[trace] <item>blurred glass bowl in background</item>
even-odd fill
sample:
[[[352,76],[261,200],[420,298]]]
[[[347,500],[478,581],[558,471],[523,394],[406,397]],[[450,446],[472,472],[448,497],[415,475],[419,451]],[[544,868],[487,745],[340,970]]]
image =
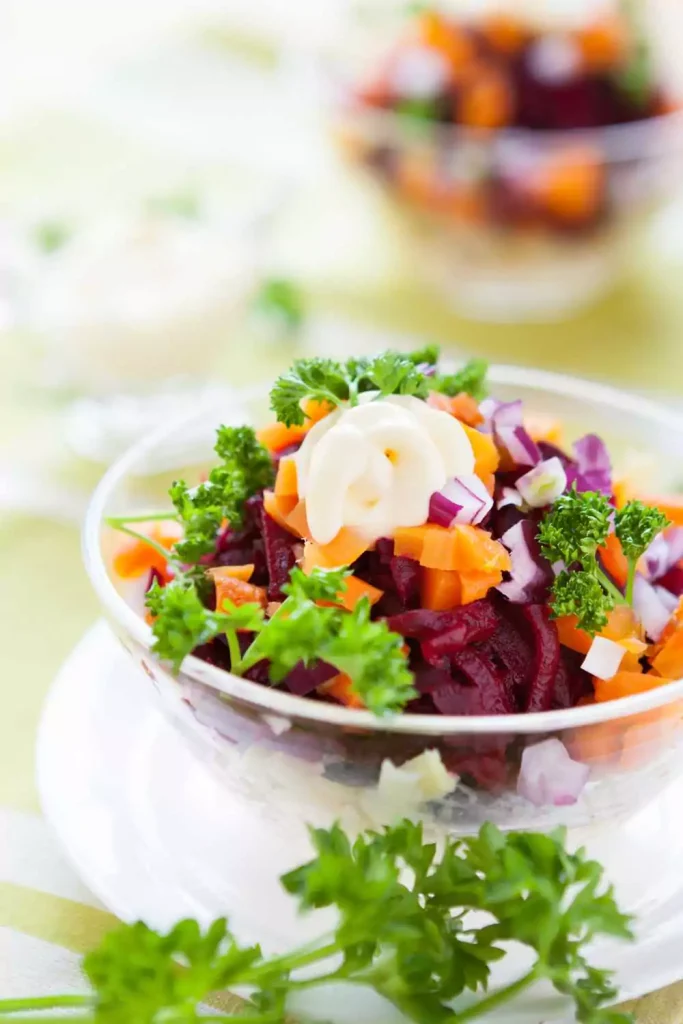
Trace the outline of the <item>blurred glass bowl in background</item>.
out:
[[[640,16],[649,22],[629,21],[611,4],[520,4],[482,2],[457,6],[449,17],[424,8],[410,20],[365,13],[351,22],[348,35],[334,50],[330,116],[335,139],[345,156],[379,183],[402,216],[417,267],[465,314],[494,320],[564,317],[603,293],[618,278],[641,229],[680,188],[683,166],[683,119],[672,78],[657,41],[662,32],[661,5],[643,6]]]
[[[133,661],[140,665],[159,693],[164,707],[193,736],[196,755],[216,764],[227,796],[248,812],[254,800],[286,831],[292,822],[328,825],[338,818],[351,830],[404,816],[418,816],[437,831],[469,832],[487,819],[507,828],[597,825],[628,817],[658,794],[683,768],[683,680],[628,699],[528,715],[465,717],[407,714],[380,720],[367,712],[316,702],[234,676],[193,656],[188,658],[176,679],[151,654],[152,633],[142,614],[147,578],[121,583],[110,571],[116,538],[103,522],[107,516],[139,513],[158,506],[169,480],[147,477],[159,448],[178,447],[187,466],[184,476],[192,485],[211,462],[211,438],[217,424],[243,422],[244,412],[223,405],[166,427],[132,449],[108,472],[94,496],[86,522],[84,540],[86,566],[102,607]],[[494,366],[489,379],[502,400],[522,399],[530,413],[563,419],[570,440],[587,430],[599,433],[611,445],[617,469],[639,464],[639,486],[675,490],[683,480],[683,418],[651,403],[589,382],[527,369]],[[520,780],[521,759],[540,755],[562,761],[561,771],[573,776],[574,795],[528,791]],[[241,397],[253,423],[266,415],[263,393]]]

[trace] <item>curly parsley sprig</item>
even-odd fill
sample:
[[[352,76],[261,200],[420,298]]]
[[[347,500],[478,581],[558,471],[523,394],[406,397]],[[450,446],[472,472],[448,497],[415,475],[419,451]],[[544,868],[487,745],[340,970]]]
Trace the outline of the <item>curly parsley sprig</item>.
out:
[[[353,688],[369,710],[378,715],[400,711],[416,693],[403,649],[403,638],[389,630],[385,622],[371,622],[369,602],[363,598],[350,613],[337,603],[350,571],[345,568],[334,570],[314,569],[309,576],[294,567],[289,583],[284,586],[285,600],[273,616],[267,619],[259,605],[249,603],[237,606],[226,600],[216,612],[206,608],[193,585],[183,578],[162,587],[155,583],[148,593],[147,605],[153,617],[154,653],[178,671],[183,660],[198,647],[223,634],[228,644],[232,673],[241,676],[260,661],[268,660],[270,680],[277,685],[300,663],[309,666],[323,660],[349,676]],[[241,631],[253,634],[252,642],[242,654],[238,635]]]
[[[344,362],[323,358],[298,359],[288,371],[277,379],[271,391],[271,406],[279,421],[287,425],[301,425],[306,421],[302,403],[306,400],[313,400],[337,406],[345,402],[355,405],[360,394],[371,391],[376,392],[379,398],[394,394],[409,395],[424,399],[432,389],[453,395],[465,390],[478,400],[486,396],[484,381],[488,365],[482,360],[473,360],[455,374],[443,375],[433,372],[439,357],[438,346],[430,345],[406,354],[389,350],[372,358],[351,358]]]
[[[195,920],[183,920],[166,933],[156,932],[141,922],[116,928],[82,963],[90,994],[0,1000],[0,1020],[23,1022],[62,1019],[66,1008],[74,1024],[146,1024],[233,1021],[237,1024],[279,1024],[290,1016],[290,994],[340,981],[368,988],[391,1002],[413,1024],[465,1024],[485,1017],[540,981],[573,1000],[579,1024],[630,1024],[631,1016],[605,1006],[618,997],[609,972],[592,966],[586,956],[592,942],[601,935],[631,941],[630,919],[619,911],[599,864],[566,849],[564,833],[505,833],[486,823],[474,837],[447,838],[439,856],[436,844],[424,840],[422,825],[404,821],[377,832],[367,832],[352,841],[339,826],[310,830],[315,857],[282,877],[281,884],[305,912],[331,907],[337,924],[331,933],[280,955],[265,957],[258,945],[241,945],[222,918],[203,931]],[[505,958],[511,943],[524,946],[530,955],[526,972],[502,987],[488,992],[492,964]],[[204,1005],[211,996],[237,986],[252,993],[234,1012],[207,1010]]]
[[[654,538],[669,522],[661,512],[632,500],[617,512],[604,495],[596,492],[578,492],[573,488],[558,498],[539,525],[538,538],[542,554],[550,563],[563,562],[566,568],[556,577],[552,589],[552,603],[554,616],[575,615],[581,628],[593,636],[607,624],[609,612],[618,604],[631,604],[637,562]],[[628,577],[624,594],[601,568],[598,559],[598,551],[605,544],[612,529],[612,519],[615,533],[628,562]]]

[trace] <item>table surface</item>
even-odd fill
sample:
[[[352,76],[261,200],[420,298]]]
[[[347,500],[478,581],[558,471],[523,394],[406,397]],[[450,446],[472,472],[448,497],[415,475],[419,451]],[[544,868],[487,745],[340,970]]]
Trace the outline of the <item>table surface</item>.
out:
[[[311,311],[310,323],[299,340],[265,339],[246,328],[227,341],[223,372],[236,384],[270,377],[297,352],[377,347],[392,332],[442,340],[447,350],[482,353],[492,359],[561,369],[676,398],[683,398],[683,207],[661,223],[649,246],[634,254],[632,276],[601,304],[571,321],[557,325],[499,326],[466,322],[418,284],[394,224],[375,196],[333,165],[294,194],[274,239],[269,258],[303,284]],[[0,821],[0,997],[79,990],[78,960],[115,922],[83,887],[63,859],[41,816],[33,776],[35,736],[42,702],[59,665],[99,612],[81,565],[77,525],[50,520],[36,510],[31,514],[0,513],[1,681],[4,711],[0,719]],[[116,116],[116,102],[110,103],[105,119],[67,110],[46,133],[40,119],[19,129],[4,144],[4,170],[0,177],[0,208],[34,213],[36,192],[31,180],[78,145],[79,160],[70,167],[68,180],[40,190],[41,201],[79,216],[91,213],[109,184],[102,172],[117,154],[117,192],[131,195],[142,180],[168,186],[168,154],[178,143],[167,138],[152,151],[134,130],[124,140]],[[92,487],[102,469],[71,456],[60,433],[61,409],[40,390],[40,362],[23,332],[0,336],[3,372],[0,376],[0,470],[35,469],[82,495]],[[638,1024],[675,1024],[683,1020],[683,982],[636,1002]],[[164,67],[179,59],[174,51]]]

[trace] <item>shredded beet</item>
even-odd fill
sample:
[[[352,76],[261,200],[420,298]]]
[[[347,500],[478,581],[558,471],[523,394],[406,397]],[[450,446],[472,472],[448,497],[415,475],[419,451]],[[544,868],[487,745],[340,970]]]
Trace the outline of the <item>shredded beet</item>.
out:
[[[283,685],[291,692],[300,696],[305,696],[313,692],[319,686],[325,683],[338,674],[338,670],[324,661],[319,661],[316,665],[307,667],[303,662],[299,662],[283,681]]]
[[[531,627],[534,638],[535,648],[533,670],[525,710],[529,712],[550,710],[553,702],[555,681],[558,671],[560,656],[560,648],[556,625],[550,617],[550,609],[545,605],[528,605],[522,611]]]
[[[514,714],[515,708],[504,672],[499,669],[491,658],[484,653],[471,647],[455,655],[452,660],[454,667],[461,672],[479,692],[482,710],[477,713],[486,714]]]
[[[406,608],[414,607],[419,604],[420,594],[420,564],[411,558],[392,556],[390,563],[390,571],[398,597]]]
[[[591,695],[593,691],[591,676],[581,669],[581,665],[584,655],[561,646],[559,663],[554,685],[552,705],[552,709],[565,709],[576,706],[582,698]]]
[[[427,662],[436,667],[445,667],[450,659],[472,645],[488,639],[493,636],[499,624],[499,618],[492,605],[485,600],[482,600],[463,607],[452,613],[454,621],[450,629],[424,641],[422,645],[422,653]]]
[[[670,569],[656,582],[671,592],[674,596],[679,597],[683,596],[683,567],[676,565]]]
[[[388,623],[390,629],[404,636],[423,641],[448,633],[457,633],[460,637],[459,641],[454,635],[451,643],[456,645],[451,648],[454,652],[460,650],[469,643],[473,643],[492,635],[498,624],[498,617],[492,604],[487,599],[483,599],[450,611],[438,612],[420,608],[390,617]]]

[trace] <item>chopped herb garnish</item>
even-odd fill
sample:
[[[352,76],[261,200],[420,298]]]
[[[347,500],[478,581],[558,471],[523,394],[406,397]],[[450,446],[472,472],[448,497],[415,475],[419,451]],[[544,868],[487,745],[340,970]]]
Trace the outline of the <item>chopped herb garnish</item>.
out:
[[[434,390],[452,397],[464,392],[470,395],[477,401],[481,401],[487,397],[488,391],[486,380],[488,369],[488,361],[481,359],[472,359],[454,374],[437,374],[430,380],[430,387]]]

